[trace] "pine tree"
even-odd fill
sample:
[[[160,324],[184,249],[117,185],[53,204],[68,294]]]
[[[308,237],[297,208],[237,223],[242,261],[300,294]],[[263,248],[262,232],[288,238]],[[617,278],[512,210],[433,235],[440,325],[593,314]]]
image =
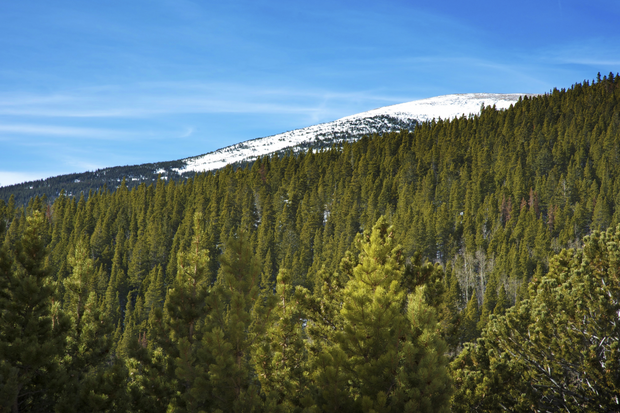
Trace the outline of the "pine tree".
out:
[[[355,238],[360,252],[358,260],[343,260],[341,270],[350,275],[343,292],[334,291],[341,297],[342,303],[339,312],[330,316],[340,320],[332,324],[332,330],[318,328],[310,329],[311,339],[325,342],[313,350],[312,365],[314,383],[319,395],[318,403],[324,411],[348,410],[357,411],[417,411],[443,411],[447,408],[451,385],[446,369],[447,361],[442,357],[447,348],[441,336],[435,312],[426,302],[427,293],[424,286],[418,286],[406,305],[402,278],[405,270],[402,248],[395,242],[393,229],[382,216],[371,231]],[[320,323],[314,300],[306,299],[305,305],[309,307],[312,322]],[[327,289],[326,295],[333,294]]]
[[[163,305],[164,296],[163,271],[162,267],[159,265],[152,269],[149,275],[150,282],[147,290],[145,294],[145,311],[148,316],[155,308],[161,308]]]
[[[81,319],[84,312],[84,308],[89,295],[92,290],[89,288],[95,275],[94,261],[88,257],[89,253],[87,245],[84,240],[80,240],[74,248],[73,254],[69,255],[68,262],[72,268],[72,272],[71,276],[66,278],[62,281],[65,292],[65,312],[71,315],[73,323],[79,329]]]
[[[441,335],[436,310],[426,302],[426,286],[421,286],[412,294],[408,295],[407,316],[410,326],[409,336],[401,351],[403,363],[398,375],[398,388],[394,392],[392,404],[392,411],[412,412],[450,412],[450,399],[452,392],[452,381],[447,369],[448,361],[445,355],[449,348]]]
[[[497,291],[498,287],[498,281],[496,273],[493,273],[489,278],[484,294],[484,297],[480,314],[480,318],[477,324],[477,330],[481,332],[488,322],[491,314],[493,314],[496,305],[498,300],[498,295]]]
[[[134,312],[133,293],[129,292],[126,300],[127,304],[125,310],[123,322],[123,328],[122,337],[117,346],[116,351],[119,356],[123,358],[129,358],[133,356],[133,352],[138,336],[138,328],[135,321]]]
[[[461,343],[470,342],[474,341],[479,335],[479,331],[477,326],[479,321],[480,315],[477,296],[476,295],[475,289],[462,315],[462,319],[460,331],[460,337]]]
[[[127,282],[122,260],[123,248],[124,244],[123,239],[124,235],[119,233],[116,238],[117,242],[114,255],[111,272],[106,291],[104,302],[106,314],[112,323],[116,325],[121,322],[122,309],[120,297],[125,297],[128,291]]]
[[[109,367],[114,364],[110,356],[112,345],[112,334],[114,326],[99,307],[99,302],[96,291],[92,288],[92,281],[96,275],[93,261],[89,256],[85,241],[79,241],[68,261],[72,268],[72,274],[63,281],[65,289],[64,311],[71,319],[71,328],[67,336],[67,345],[61,365],[65,375],[63,386],[56,408],[62,411],[102,411],[111,408],[116,400],[110,399],[111,394],[121,399],[121,394],[124,390],[124,386],[119,387],[112,384],[125,376],[123,369]]]
[[[237,237],[229,237],[224,253],[220,259],[221,265],[216,285],[212,294],[209,298],[210,314],[205,324],[209,330],[204,336],[202,349],[199,354],[200,362],[209,368],[209,383],[203,382],[199,384],[200,392],[209,394],[213,401],[214,407],[226,411],[244,411],[260,405],[259,388],[250,365],[250,358],[254,342],[265,332],[267,315],[261,304],[260,295],[261,267],[260,260],[253,253],[247,234],[242,233]]]
[[[68,343],[68,348],[62,365],[65,375],[64,386],[56,406],[57,410],[66,412],[97,411],[106,411],[122,408],[126,402],[125,388],[128,375],[123,362],[110,356],[112,345],[112,334],[113,328],[99,307],[95,293],[91,292],[84,306],[84,310],[79,325],[74,324],[70,335],[71,339]]]
[[[493,314],[500,315],[504,315],[507,309],[510,308],[510,303],[505,289],[503,284],[501,284],[496,305],[493,311]]]
[[[458,279],[454,275],[450,277],[450,286],[445,299],[445,303],[446,313],[443,320],[444,324],[443,329],[445,332],[445,337],[451,353],[455,352],[459,344],[459,332],[461,321],[461,315],[460,311],[461,307],[462,295]]]
[[[169,358],[168,362],[175,366],[173,369],[177,387],[177,393],[170,402],[169,409],[175,410],[197,411],[209,403],[210,391],[204,391],[204,385],[208,371],[197,361],[197,355],[201,347],[200,343],[204,334],[203,327],[205,318],[210,310],[207,301],[209,294],[208,252],[203,248],[203,242],[206,235],[202,213],[194,213],[194,235],[190,250],[186,252],[179,252],[177,275],[174,283],[167,295],[164,306],[163,323],[163,330],[159,338],[159,343]],[[202,391],[195,391],[193,386],[200,386]],[[156,324],[161,323],[155,319]]]
[[[45,260],[46,256],[43,215],[39,212],[35,212],[27,220],[23,236],[17,241],[12,250],[8,250],[6,242],[0,253],[0,401],[3,410],[16,412],[34,410],[51,410],[53,405],[54,389],[57,384],[58,371],[57,358],[64,352],[66,335],[69,328],[69,319],[53,304],[57,298],[55,294],[55,285],[51,279],[51,274]]]
[[[277,277],[276,292],[274,296],[270,288],[262,290],[266,295],[266,308],[274,308],[269,313],[268,326],[264,335],[258,337],[253,349],[252,360],[255,373],[261,385],[261,390],[266,398],[266,411],[293,411],[303,408],[309,409],[313,407],[314,403],[310,393],[308,370],[306,343],[302,325],[303,315],[295,299],[290,275],[285,270],[281,270]],[[278,303],[272,303],[275,299]]]

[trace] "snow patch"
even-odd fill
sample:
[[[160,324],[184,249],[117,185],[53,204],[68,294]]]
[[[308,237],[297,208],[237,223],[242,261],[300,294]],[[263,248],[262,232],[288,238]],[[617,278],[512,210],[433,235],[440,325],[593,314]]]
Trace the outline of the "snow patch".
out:
[[[495,105],[497,109],[507,109],[518,101],[521,96],[535,96],[524,94],[503,94],[473,93],[471,94],[454,94],[435,97],[389,106],[350,116],[340,119],[345,120],[376,116],[381,115],[387,115],[403,119],[415,119],[422,122],[440,118],[445,120],[457,118],[463,115],[466,116],[479,114],[482,105],[489,106]]]

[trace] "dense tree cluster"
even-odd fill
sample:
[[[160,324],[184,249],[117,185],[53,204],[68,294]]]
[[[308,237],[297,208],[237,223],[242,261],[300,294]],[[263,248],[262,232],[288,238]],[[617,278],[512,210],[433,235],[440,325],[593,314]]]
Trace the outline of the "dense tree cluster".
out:
[[[96,191],[101,187],[116,189],[125,179],[125,185],[130,189],[138,186],[143,183],[149,184],[157,180],[160,173],[165,179],[173,179],[177,181],[182,181],[189,177],[194,175],[194,173],[179,174],[176,169],[186,166],[182,161],[168,161],[166,162],[150,163],[138,165],[112,167],[91,171],[61,175],[38,180],[25,182],[6,186],[0,186],[0,199],[7,201],[12,197],[17,205],[26,205],[31,198],[38,197],[53,200],[59,196],[61,192],[69,196],[78,195],[83,192]]]
[[[508,406],[515,411],[618,411],[620,407],[620,225],[615,231],[611,229],[602,233],[596,231],[585,239],[584,248],[579,250],[564,250],[551,260],[549,273],[540,278],[536,277],[529,286],[530,298],[522,301],[499,317],[493,316],[477,343],[469,344],[453,363],[458,390],[453,409],[457,411],[500,411]]]
[[[486,106],[479,116],[419,124],[414,131],[368,137],[326,150],[257,160],[250,166],[198,175],[181,184],[162,180],[129,190],[123,183],[114,193],[103,189],[78,197],[62,195],[51,204],[35,196],[24,209],[0,200],[0,404],[3,410],[24,411],[401,411],[448,411],[454,382],[453,408],[493,411],[502,407],[544,411],[583,405],[597,411],[618,389],[618,315],[617,236],[613,231],[585,236],[620,224],[620,77],[611,75],[542,96],[524,98],[505,112]],[[521,378],[509,386],[507,377]]]
[[[168,161],[127,166],[119,166],[84,172],[68,174],[6,186],[0,186],[0,199],[8,201],[12,195],[14,200],[18,205],[27,204],[30,199],[36,196],[54,200],[63,192],[67,195],[72,196],[83,192],[96,191],[101,187],[117,189],[125,178],[125,187],[132,189],[144,183],[149,184],[159,179],[158,175],[167,180],[172,180],[178,183],[193,177],[197,174],[193,171],[180,172],[187,166],[186,161],[193,158],[187,158],[183,160]],[[307,141],[297,145],[279,150],[270,155],[279,157],[288,156],[291,151],[307,151],[311,149],[317,151],[341,145],[345,142],[352,142],[373,131],[377,134],[382,134],[402,130],[413,130],[416,124],[414,119],[406,119],[385,115],[378,115],[371,117],[356,119],[351,119],[346,122],[346,131],[324,131],[315,135],[313,140]],[[236,168],[244,168],[252,165],[256,157],[249,158],[232,164]],[[241,143],[222,149],[223,152],[238,149],[249,149],[245,143]]]

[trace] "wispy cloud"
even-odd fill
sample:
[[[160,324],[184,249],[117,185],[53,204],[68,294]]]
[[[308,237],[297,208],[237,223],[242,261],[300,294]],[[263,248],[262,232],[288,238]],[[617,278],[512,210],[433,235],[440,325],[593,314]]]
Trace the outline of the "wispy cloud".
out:
[[[195,129],[192,127],[188,127],[184,133],[179,136],[181,138],[186,138],[190,136],[194,133]]]
[[[119,139],[138,136],[134,133],[126,131],[112,130],[89,128],[73,127],[50,125],[26,124],[0,124],[0,133],[6,134],[21,135],[56,136],[68,138],[83,138],[106,139]]]
[[[591,38],[563,45],[557,45],[553,47],[542,48],[534,53],[540,61],[547,63],[549,62],[557,64],[571,64],[593,66],[597,67],[606,66],[620,66],[620,47],[615,39],[597,38]]]
[[[366,105],[368,109],[378,105],[401,103],[402,97],[385,95],[371,91],[344,92],[313,89],[306,89],[235,84],[214,84],[195,82],[155,82],[135,85],[88,88],[45,95],[19,94],[0,94],[0,115],[13,116],[86,118],[140,118],[170,114],[216,114],[221,113],[244,114],[305,115],[315,117],[317,113],[324,113],[326,104],[337,113],[343,111],[355,101],[357,111],[360,105]],[[87,132],[92,135],[100,132],[75,130],[67,132],[72,135]],[[49,133],[55,133],[54,129],[50,128]],[[58,130],[59,135],[65,131]]]

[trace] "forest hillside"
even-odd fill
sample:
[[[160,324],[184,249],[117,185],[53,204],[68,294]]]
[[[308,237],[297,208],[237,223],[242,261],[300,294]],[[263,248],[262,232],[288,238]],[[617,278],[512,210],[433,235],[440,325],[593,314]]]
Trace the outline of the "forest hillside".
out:
[[[421,123],[412,131],[369,136],[341,147],[259,159],[249,166],[196,175],[182,183],[162,180],[130,189],[123,183],[114,193],[105,188],[75,197],[62,194],[51,203],[37,196],[20,208],[13,199],[0,202],[0,411],[460,411],[494,411],[506,407],[528,411],[570,410],[579,405],[594,410],[619,408],[618,233],[614,230],[620,223],[620,76],[611,74],[547,94],[523,98],[506,111],[484,106],[479,116]],[[561,361],[544,352],[557,347]]]

